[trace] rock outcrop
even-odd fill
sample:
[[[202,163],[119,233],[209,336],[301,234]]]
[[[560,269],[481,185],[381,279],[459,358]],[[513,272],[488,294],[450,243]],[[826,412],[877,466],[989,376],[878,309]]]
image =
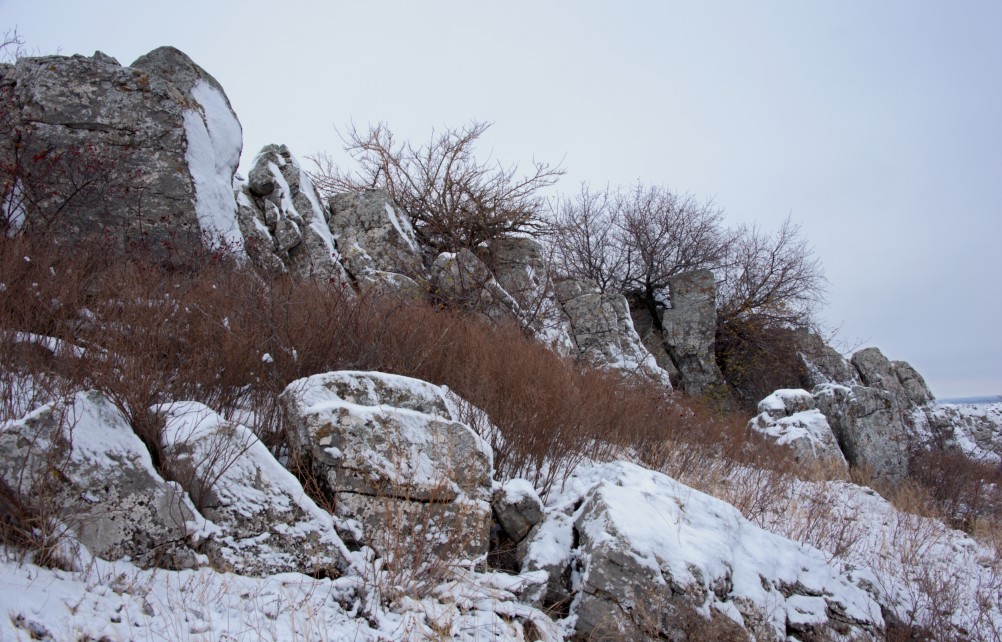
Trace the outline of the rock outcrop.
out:
[[[245,575],[259,576],[295,572],[327,577],[335,577],[348,566],[348,552],[337,533],[331,515],[318,507],[291,473],[279,464],[257,437],[245,426],[225,420],[204,405],[194,402],[177,402],[156,409],[165,416],[164,449],[171,473],[213,525],[212,535],[202,547],[215,569]]]
[[[378,373],[336,372],[312,376],[289,384],[281,398],[288,426],[288,438],[293,460],[315,478],[334,503],[336,517],[354,526],[356,540],[384,555],[452,555],[457,558],[473,558],[487,552],[490,525],[493,463],[491,448],[466,425],[459,422],[459,408],[443,389],[415,379]],[[419,540],[404,544],[409,534]]]
[[[166,46],[149,53],[125,68],[104,54],[92,56],[19,58],[13,66],[0,69],[0,83],[10,88],[9,99],[23,160],[16,171],[22,192],[32,192],[19,215],[19,225],[49,235],[53,240],[73,241],[89,237],[110,238],[122,243],[139,243],[159,253],[219,244],[240,255],[244,251],[231,186],[242,148],[241,127],[219,83],[180,51]]]
[[[397,294],[417,300],[424,300],[427,289],[420,284],[427,280],[421,250],[412,226],[406,214],[399,210],[385,191],[371,189],[360,192],[338,194],[329,198],[330,228],[338,240],[344,266],[361,292],[371,291]]]
[[[851,358],[851,363],[859,375],[863,385],[886,391],[893,396],[899,408],[924,405],[934,400],[933,396],[924,380],[906,361],[889,361],[878,348],[872,347],[855,352]]]
[[[175,483],[165,481],[155,469],[150,454],[120,411],[98,392],[80,392],[66,405],[53,403],[39,407],[20,420],[2,424],[0,435],[0,476],[26,506],[43,506],[49,527],[56,532],[67,531],[70,541],[83,546],[89,553],[108,560],[130,557],[138,566],[180,569],[199,565],[192,546],[211,532],[183,490]],[[70,557],[80,555],[70,545]]]
[[[661,324],[663,341],[666,349],[679,373],[681,388],[693,395],[700,395],[722,385],[724,380],[715,360],[716,306],[716,286],[714,274],[708,270],[699,270],[674,276],[669,279],[671,306],[663,311]]]
[[[791,450],[795,462],[802,465],[817,462],[836,470],[846,471],[848,467],[832,429],[824,415],[819,411],[814,396],[805,390],[778,390],[758,403],[759,414],[749,422],[749,428],[765,436],[778,445],[785,446]]]
[[[607,367],[640,374],[662,382],[667,386],[671,385],[667,373],[658,366],[654,358],[643,345],[634,328],[627,301],[622,294],[603,293],[593,281],[569,279],[555,283],[555,295],[569,321],[571,338],[576,346],[578,357],[598,367]]]
[[[349,291],[349,278],[341,263],[335,240],[328,225],[329,212],[320,205],[320,199],[309,177],[285,145],[267,145],[256,156],[246,184],[240,185],[237,194],[240,228],[246,240],[247,251],[254,264],[266,274],[273,275],[288,272],[300,280],[310,279],[328,282]]]
[[[884,626],[879,604],[849,576],[834,569],[816,552],[760,529],[743,518],[732,506],[681,485],[664,475],[623,462],[580,467],[559,493],[548,499],[548,515],[530,539],[524,570],[563,560],[569,565],[575,560],[573,573],[551,572],[551,577],[563,577],[576,633],[582,639],[742,639],[748,636],[758,640],[815,639],[882,640]],[[564,537],[541,537],[553,521],[557,532],[567,531]],[[559,552],[561,541],[570,549]]]

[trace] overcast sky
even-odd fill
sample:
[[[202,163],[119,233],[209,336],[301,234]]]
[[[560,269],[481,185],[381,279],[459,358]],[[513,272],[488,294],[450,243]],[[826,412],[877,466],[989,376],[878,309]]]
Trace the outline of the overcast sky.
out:
[[[99,49],[126,64],[157,46],[173,44],[221,81],[244,127],[244,166],[264,143],[286,143],[300,157],[322,150],[341,151],[337,128],[386,121],[401,140],[425,141],[434,127],[462,125],[472,119],[494,122],[482,150],[505,162],[563,162],[568,171],[557,188],[571,193],[583,182],[616,186],[641,180],[717,201],[732,224],[755,222],[772,231],[788,214],[802,224],[831,281],[825,318],[848,342],[879,346],[889,358],[911,361],[939,397],[1002,393],[1002,258],[1002,2],[896,0],[733,2],[374,2],[217,1],[0,0],[0,27],[17,27],[32,53],[90,54]]]

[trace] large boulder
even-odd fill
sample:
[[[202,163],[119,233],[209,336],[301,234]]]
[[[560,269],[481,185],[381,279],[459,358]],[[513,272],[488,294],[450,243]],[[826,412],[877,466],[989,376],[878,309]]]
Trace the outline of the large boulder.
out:
[[[834,434],[826,418],[817,408],[816,402],[811,393],[800,389],[784,389],[776,391],[758,403],[759,414],[749,422],[749,427],[778,445],[789,448],[796,463],[802,465],[819,462],[826,466],[843,472],[847,471],[847,464]]]
[[[566,560],[574,572],[554,574],[564,578],[571,599],[568,618],[580,639],[679,640],[689,639],[824,640],[883,640],[884,625],[879,604],[844,571],[828,564],[822,553],[768,532],[747,521],[734,507],[683,485],[662,474],[624,462],[580,466],[560,491],[548,498],[549,515],[535,530],[526,560]],[[559,525],[549,539],[541,536],[552,519]]]
[[[350,292],[348,275],[339,261],[340,257],[334,237],[329,228],[327,210],[321,206],[319,197],[308,174],[303,170],[296,158],[285,145],[267,145],[256,156],[246,184],[239,186],[237,196],[239,207],[239,223],[247,242],[248,254],[257,267],[268,274],[289,272],[298,279],[311,279],[332,283]]]
[[[25,57],[0,71],[6,105],[18,135],[5,136],[3,153],[11,160],[7,142],[18,145],[21,161],[14,171],[20,192],[29,195],[20,211],[18,227],[43,233],[58,241],[73,241],[87,237],[112,238],[121,243],[139,243],[158,253],[171,253],[180,248],[201,248],[203,241],[242,256],[243,247],[231,185],[242,148],[241,127],[219,83],[180,51],[167,47],[156,49],[125,68],[106,55]]]
[[[634,328],[627,301],[623,295],[601,291],[596,283],[582,279],[566,279],[555,284],[555,295],[568,319],[572,338],[579,358],[596,366],[640,374],[661,382],[669,388],[671,384],[667,373],[658,366],[654,358],[642,343]]]
[[[668,280],[671,306],[662,312],[662,336],[666,349],[679,373],[681,388],[693,395],[704,394],[723,384],[723,377],[715,360],[716,306],[716,286],[714,274],[708,270],[698,270],[673,276]]]
[[[337,194],[329,198],[330,228],[338,240],[344,266],[362,292],[397,293],[407,298],[424,299],[425,289],[419,284],[426,280],[421,251],[413,228],[406,214],[395,205],[387,192],[373,188],[357,192]]]
[[[848,463],[856,467],[869,468],[875,477],[898,479],[907,477],[911,452],[919,441],[914,428],[908,421],[908,414],[899,408],[893,395],[885,390],[863,386],[846,387],[833,384],[826,384],[815,388],[812,392],[818,408],[828,420]]]
[[[354,527],[357,543],[369,545],[383,556],[410,559],[423,556],[470,558],[487,553],[490,524],[493,463],[490,447],[466,425],[460,422],[460,402],[443,388],[411,378],[372,372],[331,372],[292,382],[281,395],[292,459],[303,473],[315,477],[331,500],[337,517]]]
[[[22,504],[47,517],[51,528],[62,530],[93,555],[110,560],[128,557],[140,567],[194,568],[199,560],[191,546],[212,530],[176,483],[166,482],[154,468],[150,453],[118,409],[99,392],[80,392],[66,404],[52,403],[39,407],[20,420],[3,423],[0,435],[0,476],[8,487],[16,492]]]
[[[225,420],[204,405],[194,402],[176,402],[156,408],[165,417],[164,452],[171,473],[216,528],[212,536],[202,547],[216,570],[259,576],[293,572],[330,577],[336,576],[348,566],[348,551],[337,534],[330,514],[318,507],[291,473],[278,462],[254,434],[241,424]]]
[[[934,397],[920,374],[905,361],[889,361],[878,348],[872,347],[855,352],[850,360],[864,385],[884,390],[893,396],[898,407],[903,409],[912,406],[924,405],[933,401]]]

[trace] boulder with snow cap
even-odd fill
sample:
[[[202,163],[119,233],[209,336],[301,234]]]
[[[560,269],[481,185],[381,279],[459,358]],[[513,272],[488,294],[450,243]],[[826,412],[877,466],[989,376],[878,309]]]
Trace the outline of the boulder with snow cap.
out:
[[[288,273],[301,280],[310,279],[332,283],[350,293],[349,278],[341,263],[336,241],[328,225],[329,213],[321,205],[319,197],[309,177],[290,150],[284,145],[266,145],[256,156],[246,184],[238,186],[239,224],[248,244],[248,254],[257,267],[267,274]]]
[[[784,389],[776,391],[758,403],[759,414],[749,422],[749,428],[778,444],[790,449],[796,462],[803,464],[818,461],[843,471],[847,470],[848,466],[833,432],[825,416],[817,409],[815,400],[811,393],[801,389]]]
[[[452,550],[457,556],[474,557],[486,553],[490,524],[493,463],[490,447],[466,425],[460,422],[461,402],[445,389],[416,379],[374,372],[344,372],[316,375],[290,383],[280,398],[286,418],[291,455],[303,470],[313,475],[333,500],[336,516],[360,525],[358,540],[387,555],[402,538],[411,538],[415,547],[437,554]]]
[[[86,237],[111,238],[123,243],[141,243],[155,252],[200,248],[204,240],[242,255],[243,240],[238,227],[232,182],[242,148],[241,127],[220,85],[179,50],[164,47],[141,57],[130,67],[121,66],[107,56],[52,56],[19,58],[14,65],[0,69],[3,85],[10,87],[11,114],[21,129],[22,158],[35,159],[23,166],[24,181],[45,181],[44,195],[16,215],[26,230],[36,230],[58,241],[75,241]]]
[[[581,279],[568,279],[555,283],[555,295],[568,319],[572,339],[576,347],[579,358],[596,366],[639,374],[660,382],[667,386],[671,385],[668,374],[658,366],[654,358],[642,343],[634,328],[627,301],[623,295],[603,291],[592,281]]]
[[[576,560],[571,579],[571,619],[581,639],[692,639],[696,636],[723,639],[786,640],[791,635],[798,639],[825,640],[831,639],[882,640],[884,626],[880,606],[844,572],[828,564],[821,553],[754,526],[732,506],[683,485],[662,474],[623,462],[580,466],[561,491],[546,499],[554,517],[572,511],[574,538],[569,538],[567,557]]]
[[[348,551],[337,534],[330,514],[317,506],[294,476],[278,462],[254,434],[241,424],[225,420],[204,405],[194,402],[177,402],[156,408],[165,418],[165,456],[173,478],[179,482],[215,526],[213,536],[202,546],[215,569],[247,575],[267,575],[286,572],[299,572],[314,575],[335,576],[347,566]]]
[[[79,392],[68,404],[46,404],[19,420],[4,423],[0,435],[0,476],[26,506],[36,506],[52,519],[52,525],[67,532],[91,553],[108,561],[127,557],[142,567],[189,568],[198,565],[198,558],[191,546],[210,530],[183,490],[175,482],[166,482],[154,468],[150,453],[118,409],[99,392]]]

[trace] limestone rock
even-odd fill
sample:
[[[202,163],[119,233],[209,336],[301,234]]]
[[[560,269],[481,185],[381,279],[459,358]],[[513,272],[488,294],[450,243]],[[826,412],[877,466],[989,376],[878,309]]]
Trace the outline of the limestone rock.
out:
[[[543,517],[543,508],[541,500],[530,483],[522,479],[512,479],[505,483],[495,495],[492,504],[494,514],[498,522],[507,535],[516,543],[521,542],[528,534],[532,527],[539,523]]]
[[[950,404],[938,403],[926,409],[931,429],[937,440],[947,448],[960,452],[975,461],[1002,464],[1002,403],[982,404]]]
[[[203,548],[216,570],[260,576],[286,572],[297,572],[314,575],[335,576],[347,566],[347,550],[337,534],[331,516],[316,505],[296,478],[278,462],[250,430],[237,423],[227,421],[203,405],[195,402],[177,402],[157,408],[166,415],[164,440],[172,474],[217,528]]]
[[[826,384],[815,388],[812,392],[818,407],[830,424],[848,463],[857,467],[869,467],[875,476],[899,479],[907,476],[910,452],[917,442],[917,435],[906,419],[907,415],[897,406],[894,396],[889,392],[877,388],[862,386],[845,387],[832,384]]]
[[[805,331],[800,334],[799,341],[800,355],[807,369],[806,380],[801,383],[808,389],[812,389],[816,386],[826,384],[835,384],[847,386],[862,385],[859,375],[850,363],[836,350],[824,342],[821,337],[816,334]]]
[[[793,631],[798,639],[883,640],[884,625],[879,604],[844,571],[829,565],[821,553],[756,527],[730,505],[682,485],[666,476],[625,462],[580,467],[561,491],[547,500],[553,516],[564,514],[560,506],[573,510],[574,550],[568,554],[576,563],[571,582],[572,600],[570,614],[580,639],[680,640],[687,639],[727,639],[786,640]]]
[[[87,237],[112,238],[149,247],[150,251],[173,253],[176,249],[201,247],[203,240],[242,256],[243,250],[231,185],[242,147],[240,125],[217,81],[182,53],[173,48],[160,48],[124,68],[105,55],[20,58],[14,66],[0,70],[0,82],[13,88],[9,97],[15,120],[24,131],[21,141],[26,182],[45,180],[46,193],[25,212],[24,229],[44,233],[59,241],[73,241]]]
[[[400,543],[402,535],[414,538],[415,551],[436,554],[450,553],[466,558],[487,552],[493,467],[491,448],[466,425],[459,422],[460,407],[442,388],[411,378],[372,372],[332,372],[301,379],[290,384],[280,398],[287,421],[289,445],[293,459],[313,473],[334,500],[336,517],[357,521],[362,530],[361,541],[385,555],[392,553],[392,542]]]
[[[723,377],[715,361],[716,310],[715,305],[716,284],[713,273],[708,270],[697,270],[672,277],[669,281],[671,307],[664,310],[662,318],[662,334],[666,349],[680,374],[681,387],[690,394],[699,395],[723,384]]]
[[[288,272],[300,280],[311,279],[331,283],[347,292],[351,292],[348,275],[341,264],[337,245],[328,225],[328,212],[321,206],[319,197],[311,180],[290,150],[284,145],[267,145],[256,155],[247,184],[238,188],[239,217],[240,227],[248,241],[248,253],[256,266],[267,274]]]
[[[666,372],[658,367],[653,357],[642,344],[634,328],[626,298],[619,294],[603,293],[595,283],[587,280],[569,279],[556,283],[554,293],[569,321],[571,334],[580,358],[596,366],[622,370],[626,372],[641,374],[661,382],[667,386],[671,385]]]
[[[803,464],[819,461],[838,469],[847,470],[848,466],[833,432],[825,416],[817,409],[814,397],[805,390],[778,390],[758,403],[759,414],[748,423],[751,429],[767,437],[779,445],[788,447],[792,452],[795,462]]]
[[[379,285],[392,287],[398,283],[406,288],[408,296],[416,291],[411,285],[425,279],[421,250],[410,222],[405,214],[397,208],[385,191],[370,189],[360,192],[337,194],[329,198],[330,228],[337,238],[345,267],[364,292],[369,286]],[[384,275],[400,275],[400,278],[391,278]]]
[[[908,363],[901,361],[890,362],[878,348],[872,347],[854,353],[850,361],[858,373],[863,385],[881,389],[891,394],[900,408],[925,404],[932,401],[933,397],[924,380]]]
[[[661,333],[661,321],[659,316],[656,320],[646,306],[636,305],[631,300],[629,307],[634,326],[645,348],[652,354],[658,366],[667,372],[671,380],[675,382],[679,381],[680,375],[666,349]]]
[[[76,541],[96,556],[110,560],[128,557],[141,567],[190,568],[197,564],[197,558],[189,544],[205,535],[206,523],[178,484],[164,480],[155,470],[149,453],[121,413],[99,392],[81,392],[66,405],[48,404],[33,411],[22,419],[4,424],[0,438],[0,474],[7,485],[18,493],[23,503],[30,506],[39,501],[45,502],[45,511],[69,529]]]

